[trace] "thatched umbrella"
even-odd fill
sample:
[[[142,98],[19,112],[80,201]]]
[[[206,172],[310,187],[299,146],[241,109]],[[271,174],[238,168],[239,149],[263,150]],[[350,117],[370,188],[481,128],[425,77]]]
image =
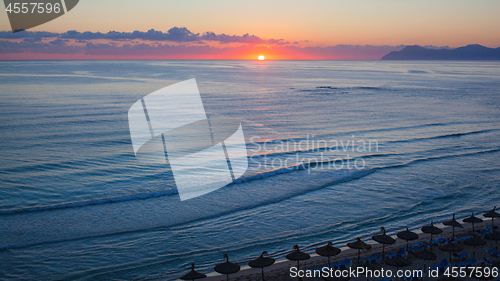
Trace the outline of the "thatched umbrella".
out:
[[[322,246],[316,249],[316,253],[321,256],[325,256],[328,257],[328,266],[331,267],[330,262],[330,257],[333,256],[338,255],[341,251],[341,249],[332,246],[332,242],[330,241],[324,246]]]
[[[443,222],[444,225],[447,226],[452,226],[452,240],[454,240],[454,239],[455,231],[454,233],[455,227],[458,227],[463,228],[463,227],[455,218],[455,214],[453,214],[453,216],[452,220]]]
[[[439,249],[443,251],[446,251],[450,253],[450,262],[451,260],[451,253],[454,252],[459,252],[463,250],[463,245],[460,243],[456,243],[448,242],[448,243],[440,245],[439,244]]]
[[[214,270],[219,273],[224,274],[227,276],[226,280],[229,280],[229,274],[233,274],[238,272],[240,270],[240,266],[237,264],[229,262],[229,259],[227,254],[224,254],[224,258],[226,259],[226,262],[218,264],[214,267]]]
[[[431,235],[431,242],[433,239],[433,235],[439,234],[443,232],[441,229],[434,226],[432,220],[431,223],[429,226],[425,226],[421,228],[422,232]]]
[[[208,277],[204,274],[198,272],[193,268],[195,268],[195,264],[193,262],[191,266],[191,271],[180,278],[182,280],[192,280],[205,278]]]
[[[475,237],[467,239],[464,242],[464,244],[469,246],[473,246],[473,258],[475,258],[475,247],[477,246],[486,245],[486,241],[485,241],[482,239]]]
[[[474,224],[483,222],[483,220],[474,216],[474,213],[471,213],[473,214],[469,217],[463,220],[463,222],[470,223],[472,224],[473,232],[474,234],[475,232]]]
[[[495,211],[496,207],[496,205],[492,210],[488,212],[483,215],[485,217],[491,218],[492,220],[492,231],[494,231],[494,218],[499,218],[500,216],[500,214]]]
[[[287,255],[286,256],[287,259],[293,261],[297,261],[297,269],[299,269],[299,262],[302,260],[306,260],[310,258],[310,255],[306,253],[300,251],[298,244],[293,246],[294,251]]]
[[[407,226],[406,230],[402,231],[397,233],[397,237],[399,237],[399,238],[407,241],[407,251],[409,246],[409,241],[416,240],[417,240],[419,236],[415,232],[409,231],[408,227]]]
[[[267,251],[264,251],[257,259],[251,260],[248,264],[250,267],[255,268],[261,268],[262,270],[262,280],[264,281],[264,267],[267,267],[272,265],[275,261],[275,259],[270,257],[264,257],[264,255],[268,255]]]
[[[396,240],[386,234],[386,232],[385,228],[381,227],[381,230],[383,233],[384,234],[372,236],[372,239],[377,242],[382,244],[383,245],[382,254],[382,261],[386,260],[385,259],[385,245],[388,244],[394,244]]]
[[[500,233],[496,232],[492,232],[492,233],[487,234],[486,233],[485,238],[489,240],[494,240],[496,244],[495,251],[498,251],[498,246],[497,244],[500,239]]]
[[[430,251],[426,250],[423,250],[419,251],[413,252],[413,255],[418,258],[424,260],[424,272],[427,270],[426,263],[427,260],[435,260],[437,259],[437,255],[434,253]]]
[[[358,249],[358,258],[357,262],[359,263],[360,257],[360,253],[361,249],[367,249],[367,250],[371,249],[371,245],[368,245],[368,244],[364,242],[358,237],[355,242],[346,243],[348,244],[346,245],[350,248],[354,249]]]

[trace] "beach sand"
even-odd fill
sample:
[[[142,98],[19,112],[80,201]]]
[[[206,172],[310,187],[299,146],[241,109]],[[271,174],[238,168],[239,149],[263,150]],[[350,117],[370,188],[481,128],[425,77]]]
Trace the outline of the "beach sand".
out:
[[[264,269],[266,281],[275,281],[298,280],[297,277],[290,277],[290,268],[296,266],[297,262],[286,261],[281,262],[277,262],[273,265]],[[260,269],[247,268],[229,276],[229,280],[238,281],[247,281],[262,280]],[[309,253],[312,257],[308,260],[300,262],[300,269],[318,269],[328,265],[327,258],[318,256],[314,253]],[[480,261],[485,257],[491,261],[499,260],[487,254],[486,249],[495,249],[495,241],[486,240],[487,244],[483,246],[476,246],[476,258],[479,262],[475,266],[481,266]],[[358,250],[342,248],[342,252],[338,255],[330,259],[332,264],[340,262],[348,258],[352,260],[353,268],[357,263],[357,258]],[[368,243],[372,246],[372,250],[361,250],[361,259],[369,257],[377,254],[381,254],[382,246],[371,239],[363,241]],[[443,258],[449,259],[449,252],[444,252],[438,249],[438,245],[431,246],[431,251],[437,255],[437,259],[433,261],[427,261],[427,267],[438,265]],[[385,250],[386,254],[396,253],[400,247],[406,247],[406,241],[397,238],[394,233],[390,233],[391,237],[396,238],[396,243],[391,245],[386,245]],[[467,223],[461,223],[465,228],[455,228],[455,237],[472,236],[472,225]],[[409,266],[401,269],[411,269],[424,268],[424,261],[408,253],[408,259],[413,263]],[[452,237],[452,227],[445,227],[441,224],[436,224],[436,226],[442,229],[444,233],[432,236],[434,240],[439,237],[448,238]],[[430,235],[421,233],[420,230],[411,230],[419,234],[419,239],[414,241],[410,241],[410,246],[420,241],[426,243],[430,239]],[[397,269],[383,263],[373,263],[373,268],[391,269],[394,273]],[[487,219],[480,223],[475,225],[475,229],[485,229],[485,226],[491,225],[491,220]],[[473,247],[464,245],[464,252],[470,255],[464,261],[471,259],[473,255]],[[226,280],[226,276],[219,275],[203,279],[209,281],[219,281]],[[379,280],[383,278],[360,276],[350,280]],[[319,277],[304,277],[303,280],[324,280]],[[425,280],[437,280],[438,278],[426,276]],[[461,280],[478,280],[473,278],[465,277]],[[451,261],[452,265],[459,261]],[[500,279],[500,277],[491,279],[494,280]],[[439,278],[444,277],[441,273]],[[354,236],[353,238],[351,242],[355,240]],[[282,257],[273,257],[278,259]]]

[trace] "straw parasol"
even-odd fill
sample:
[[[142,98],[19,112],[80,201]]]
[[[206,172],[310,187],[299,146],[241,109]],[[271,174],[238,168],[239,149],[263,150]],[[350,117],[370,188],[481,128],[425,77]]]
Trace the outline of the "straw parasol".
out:
[[[451,260],[451,253],[454,252],[459,252],[463,250],[463,246],[461,243],[457,243],[449,242],[448,243],[440,245],[439,244],[439,249],[443,251],[446,251],[450,253],[450,262]]]
[[[338,255],[341,251],[339,248],[335,247],[332,246],[332,242],[330,241],[324,246],[322,246],[316,249],[316,253],[321,256],[325,256],[328,257],[328,266],[331,267],[330,262],[330,257],[333,256]]]
[[[485,241],[482,239],[475,237],[467,239],[464,242],[464,244],[469,246],[473,246],[473,258],[475,258],[475,247],[477,246],[486,245],[486,241]]]
[[[432,220],[431,223],[429,226],[425,226],[421,228],[422,232],[431,235],[431,240],[432,242],[433,235],[441,234],[444,231],[434,226]]]
[[[268,255],[267,251],[264,251],[257,259],[251,260],[248,264],[250,267],[255,268],[261,268],[262,270],[262,279],[263,281],[265,280],[264,275],[264,267],[267,267],[272,265],[275,261],[275,259],[270,257],[264,257],[264,255]]]
[[[407,249],[407,251],[409,246],[408,243],[409,243],[408,241],[410,241],[418,239],[419,235],[414,232],[410,231],[409,230],[407,226],[406,230],[402,231],[397,233],[397,237],[399,237],[399,238],[407,241]]]
[[[488,212],[483,215],[485,217],[491,218],[492,220],[492,231],[494,231],[494,218],[499,218],[500,216],[500,214],[495,211],[496,207],[496,205],[492,210]]]
[[[388,244],[394,244],[396,240],[386,234],[386,231],[384,227],[381,227],[381,232],[382,230],[383,234],[379,235],[372,236],[372,239],[377,242],[382,244],[383,247],[382,252],[382,260],[385,260],[385,245]]]
[[[471,213],[473,214],[469,217],[463,220],[463,222],[470,223],[472,224],[473,232],[474,233],[475,233],[474,224],[483,222],[483,220],[474,216],[474,213]]]
[[[310,258],[310,255],[306,253],[300,251],[298,244],[293,246],[294,251],[287,255],[286,256],[287,259],[293,261],[297,261],[297,269],[298,269],[300,264],[298,263],[302,260],[306,260]]]
[[[240,269],[240,266],[237,264],[229,262],[229,259],[227,254],[224,254],[224,258],[226,259],[226,262],[218,264],[214,267],[214,270],[219,273],[224,274],[227,276],[226,280],[229,280],[229,274],[237,273]]]
[[[437,255],[434,253],[430,251],[426,250],[423,250],[419,251],[413,252],[413,255],[418,258],[424,260],[424,271],[426,271],[427,270],[426,263],[427,260],[435,260],[437,259]]]
[[[193,262],[191,266],[191,271],[180,278],[182,280],[192,280],[205,278],[208,277],[204,274],[198,272],[193,268],[195,268],[195,264]]]
[[[371,245],[369,245],[362,241],[361,240],[359,237],[357,237],[355,242],[346,243],[348,244],[346,245],[350,248],[354,249],[358,249],[358,262],[359,264],[360,257],[360,253],[361,249],[365,249],[369,250],[371,249]]]
[[[455,214],[453,214],[453,216],[452,220],[443,222],[444,225],[447,226],[452,226],[453,230],[452,231],[452,240],[454,240],[455,231],[454,233],[455,227],[458,227],[463,228],[463,227],[455,218]]]

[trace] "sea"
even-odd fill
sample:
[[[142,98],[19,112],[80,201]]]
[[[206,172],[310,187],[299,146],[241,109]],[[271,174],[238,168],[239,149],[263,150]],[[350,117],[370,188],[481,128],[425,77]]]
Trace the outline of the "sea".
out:
[[[437,225],[455,215],[460,219],[475,213],[478,217],[500,203],[500,63],[483,61],[301,61],[164,60],[87,61],[0,61],[0,280],[176,280],[190,270],[191,263],[195,263],[197,270],[207,274],[228,255],[231,261],[244,266],[263,251],[281,261],[296,243],[301,250],[313,254],[315,248],[331,241],[340,248],[359,237],[367,241],[384,226],[391,236],[407,227],[415,231],[434,220]],[[242,177],[215,191],[187,200],[180,199],[170,165],[137,161],[132,145],[127,112],[136,101],[157,90],[194,77],[197,83],[207,117],[224,115],[240,120],[246,144],[248,168]]]

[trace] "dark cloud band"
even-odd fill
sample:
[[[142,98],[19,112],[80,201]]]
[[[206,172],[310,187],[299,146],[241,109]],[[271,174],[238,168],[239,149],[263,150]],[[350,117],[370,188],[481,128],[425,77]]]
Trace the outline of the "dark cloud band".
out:
[[[194,42],[202,43],[205,41],[211,41],[223,43],[227,43],[262,44],[284,45],[290,43],[282,39],[272,39],[266,40],[254,35],[245,34],[241,36],[237,35],[216,34],[213,32],[206,32],[200,35],[199,33],[193,33],[185,27],[173,27],[166,32],[158,31],[151,29],[146,32],[139,31],[127,32],[123,32],[111,31],[106,33],[96,32],[80,32],[73,30],[62,33],[40,32],[26,32],[28,31],[14,33],[5,31],[0,32],[0,38],[5,39],[36,38],[52,38],[54,37],[64,39],[87,40],[93,40],[102,39],[118,41],[138,40],[153,41],[165,41],[181,43]]]

